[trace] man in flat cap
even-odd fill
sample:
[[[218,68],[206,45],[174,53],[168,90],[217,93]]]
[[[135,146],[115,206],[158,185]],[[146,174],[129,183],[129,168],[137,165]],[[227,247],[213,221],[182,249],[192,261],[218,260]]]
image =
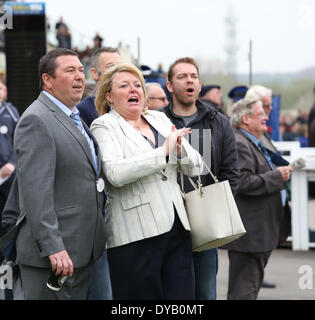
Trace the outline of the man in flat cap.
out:
[[[222,109],[222,96],[221,87],[218,85],[213,84],[215,85],[206,85],[202,86],[199,97],[200,99],[201,100],[214,107],[215,110],[223,114],[224,114],[223,110]]]
[[[241,86],[243,85],[234,87],[229,91],[228,96],[231,100],[232,98],[232,104],[244,98],[247,92],[248,88],[247,86]]]

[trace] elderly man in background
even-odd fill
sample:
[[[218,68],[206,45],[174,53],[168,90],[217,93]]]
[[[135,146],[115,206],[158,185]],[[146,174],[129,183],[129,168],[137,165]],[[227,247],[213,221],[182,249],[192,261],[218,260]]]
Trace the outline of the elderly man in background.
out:
[[[264,275],[264,270],[273,249],[278,247],[280,231],[283,215],[283,198],[281,192],[284,188],[284,182],[288,181],[293,169],[289,166],[282,166],[275,168],[266,150],[259,140],[266,130],[266,122],[268,118],[264,111],[261,100],[243,99],[232,105],[231,116],[231,123],[235,129],[235,136],[238,149],[238,158],[240,170],[240,176],[239,187],[235,195],[236,200],[244,226],[247,232],[245,236],[227,245],[230,264],[229,269],[229,281],[227,299],[232,300],[255,300],[258,295]]]
[[[272,90],[263,86],[259,85],[252,85],[246,93],[245,98],[254,99],[259,99],[262,103],[265,114],[269,117],[272,110]],[[272,139],[270,134],[271,128],[266,125],[266,129],[262,135],[259,139],[263,146],[268,149],[268,153],[273,153],[278,154],[278,151],[272,142]],[[286,215],[284,217],[283,227],[286,233],[291,231],[291,213],[290,209],[289,204],[284,202]],[[267,280],[263,280],[263,281],[261,286],[265,288],[275,288],[276,284]],[[288,165],[288,163],[280,157],[276,157],[276,161],[273,156],[272,156],[272,161],[274,161],[276,165]],[[283,194],[285,193],[283,190]]]
[[[160,84],[155,82],[151,82],[146,84],[146,89],[148,97],[147,98],[146,104],[149,110],[155,110],[167,106],[169,103],[165,92]]]
[[[272,90],[269,88],[264,87],[260,85],[255,85],[251,87],[250,87],[246,93],[245,98],[252,99],[257,99],[261,101],[265,113],[269,118],[272,108]],[[274,152],[277,152],[276,148],[272,143],[270,134],[268,132],[268,128],[266,125],[266,130],[260,138],[260,141],[265,147]]]

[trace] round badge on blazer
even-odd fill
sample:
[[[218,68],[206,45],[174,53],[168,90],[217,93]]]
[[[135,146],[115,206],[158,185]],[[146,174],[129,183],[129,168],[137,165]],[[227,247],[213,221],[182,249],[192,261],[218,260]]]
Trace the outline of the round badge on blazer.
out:
[[[3,134],[7,134],[8,132],[8,127],[4,125],[3,124],[0,128],[0,133]]]
[[[97,189],[98,192],[102,192],[104,190],[105,184],[103,179],[101,178],[99,178],[96,183]]]

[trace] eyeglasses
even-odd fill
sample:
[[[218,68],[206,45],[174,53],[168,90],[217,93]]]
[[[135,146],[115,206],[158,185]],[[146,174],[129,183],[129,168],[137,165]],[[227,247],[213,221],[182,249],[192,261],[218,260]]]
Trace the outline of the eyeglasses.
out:
[[[168,100],[167,97],[148,97],[148,99],[152,99],[153,100],[157,99],[163,102]]]
[[[259,112],[261,113],[252,114],[253,117],[257,117],[266,118],[268,117],[266,113],[263,113]]]

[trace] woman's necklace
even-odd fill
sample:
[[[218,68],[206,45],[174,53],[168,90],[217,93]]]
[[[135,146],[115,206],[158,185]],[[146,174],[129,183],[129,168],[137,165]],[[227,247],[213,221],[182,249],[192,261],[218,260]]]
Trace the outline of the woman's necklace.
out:
[[[136,129],[138,129],[140,132],[145,133],[144,129],[143,129],[139,126],[137,126]]]
[[[135,127],[136,131],[137,129],[142,136],[143,134],[143,136],[151,141],[154,146],[156,143],[154,136],[152,136],[151,131],[149,127],[145,127],[141,128],[140,125],[136,125]]]
[[[145,133],[145,130],[144,130],[145,128],[143,128],[143,129],[140,127],[140,123],[134,127],[141,132],[140,132]],[[141,122],[141,121],[140,121]]]

